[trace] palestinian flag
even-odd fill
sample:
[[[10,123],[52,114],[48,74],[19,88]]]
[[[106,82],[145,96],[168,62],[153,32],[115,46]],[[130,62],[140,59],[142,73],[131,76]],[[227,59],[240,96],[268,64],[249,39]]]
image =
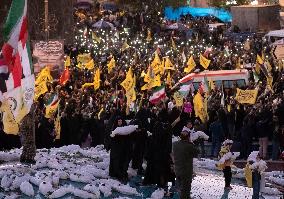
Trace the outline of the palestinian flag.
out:
[[[161,100],[166,97],[165,88],[164,84],[163,86],[156,87],[154,91],[153,92],[152,96],[150,96],[149,100],[152,104],[156,104]]]
[[[3,46],[1,50],[2,52],[0,59],[0,91],[1,101],[8,100],[12,108],[13,115],[16,118],[19,112],[24,108],[29,112],[32,102],[33,104],[34,86],[34,73],[31,56],[27,24],[28,26],[27,17],[27,0],[13,0],[5,23],[3,27],[3,34],[5,41]]]

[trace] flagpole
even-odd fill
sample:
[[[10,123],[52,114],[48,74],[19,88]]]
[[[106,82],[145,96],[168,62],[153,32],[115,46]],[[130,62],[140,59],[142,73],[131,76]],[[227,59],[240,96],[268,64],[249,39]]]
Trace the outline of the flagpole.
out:
[[[44,22],[45,26],[46,40],[47,42],[49,38],[49,21],[48,16],[49,18],[48,7],[48,0],[44,0],[45,12],[45,18]]]

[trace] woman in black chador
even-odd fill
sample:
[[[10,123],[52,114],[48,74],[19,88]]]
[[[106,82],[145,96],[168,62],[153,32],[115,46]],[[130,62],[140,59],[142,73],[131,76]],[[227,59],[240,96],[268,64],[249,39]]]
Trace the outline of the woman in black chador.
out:
[[[172,137],[171,126],[168,122],[168,118],[167,111],[164,109],[158,113],[157,121],[156,119],[152,132],[153,130],[152,135],[149,146],[148,153],[146,156],[147,162],[147,166],[144,180],[143,185],[152,184],[156,184],[160,187],[167,187],[167,182],[171,181],[172,174],[171,170],[171,166],[172,162],[170,154],[172,149]]]
[[[130,135],[116,135],[111,139],[110,150],[110,158],[109,175],[112,177],[116,178],[121,181],[126,182],[128,181],[128,176],[127,172],[129,160],[130,159],[131,145]],[[114,130],[118,127],[126,126],[126,122],[120,117],[119,116],[116,120],[112,129]]]

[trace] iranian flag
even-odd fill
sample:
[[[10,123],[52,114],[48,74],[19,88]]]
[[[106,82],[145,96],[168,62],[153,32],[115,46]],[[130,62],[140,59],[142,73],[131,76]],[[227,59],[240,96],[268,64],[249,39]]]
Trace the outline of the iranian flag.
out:
[[[30,50],[30,47],[27,24],[28,26],[27,17],[27,0],[13,0],[5,23],[3,29],[3,34],[5,42],[1,50],[0,63],[0,96],[1,101],[7,100],[11,106],[12,112],[16,119],[20,111],[22,115],[24,108],[27,115],[33,102],[34,90],[34,84],[35,80]]]
[[[152,96],[150,96],[149,100],[152,104],[156,104],[161,100],[166,97],[165,88],[164,84],[163,86],[156,87],[154,91],[153,92]]]

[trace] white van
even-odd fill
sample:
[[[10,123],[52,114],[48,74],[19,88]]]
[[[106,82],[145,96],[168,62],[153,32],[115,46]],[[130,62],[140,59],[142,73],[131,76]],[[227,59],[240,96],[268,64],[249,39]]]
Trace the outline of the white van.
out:
[[[248,70],[244,69],[238,69],[236,70],[228,70],[208,71],[203,71],[199,73],[191,73],[179,80],[179,84],[185,83],[191,81],[193,81],[194,88],[196,89],[198,88],[200,83],[204,80],[204,77],[206,77],[208,81],[212,80],[215,84],[217,87],[221,87],[223,83],[224,88],[230,88],[232,87],[235,82],[239,88],[249,84],[249,74]]]

